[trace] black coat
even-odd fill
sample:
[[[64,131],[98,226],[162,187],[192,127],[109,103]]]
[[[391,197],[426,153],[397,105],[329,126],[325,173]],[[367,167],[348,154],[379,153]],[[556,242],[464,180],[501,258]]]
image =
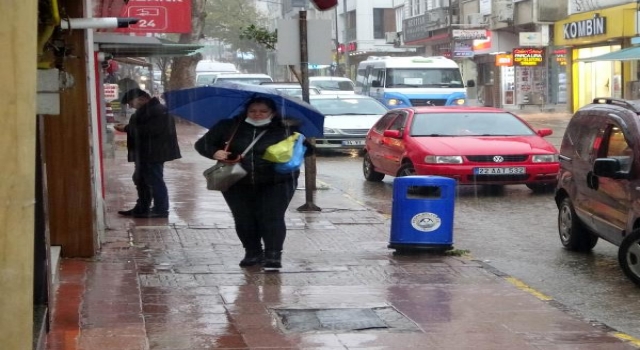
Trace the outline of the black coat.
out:
[[[168,112],[167,108],[156,98],[152,98],[150,101],[138,109],[131,117],[129,123],[126,127],[127,136],[128,162],[146,163],[165,162],[181,158],[181,155],[178,143],[174,119]]]
[[[225,144],[229,139],[237,125],[237,131],[230,144],[228,151],[232,153],[230,159],[242,153],[246,148],[264,129],[268,130],[244,157],[241,162],[243,167],[249,174],[237,184],[271,184],[283,182],[299,176],[299,170],[286,174],[277,173],[274,169],[275,163],[263,159],[262,157],[268,147],[283,140],[295,132],[300,132],[294,127],[285,125],[280,117],[276,117],[266,126],[254,126],[244,121],[245,115],[231,119],[224,119],[217,123],[194,144],[195,148],[202,156],[213,159],[214,153],[225,148]]]

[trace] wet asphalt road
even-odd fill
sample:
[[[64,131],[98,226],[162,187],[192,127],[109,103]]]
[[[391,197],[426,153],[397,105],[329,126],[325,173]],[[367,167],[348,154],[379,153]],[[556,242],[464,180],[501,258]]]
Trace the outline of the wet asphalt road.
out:
[[[557,234],[557,208],[553,200],[553,193],[534,194],[523,185],[505,186],[503,192],[495,192],[479,186],[461,186],[457,188],[456,203],[454,218],[454,249],[467,250],[470,258],[483,261],[504,273],[512,276],[566,306],[569,311],[577,313],[586,319],[605,324],[621,332],[640,339],[640,289],[627,280],[617,264],[617,248],[601,239],[590,254],[573,253],[563,249]],[[347,195],[386,215],[391,215],[393,177],[386,177],[382,183],[371,183],[364,180],[361,169],[363,159],[355,153],[322,153],[317,160],[318,180],[342,191]],[[536,128],[548,127],[554,129],[554,134],[546,138],[558,148],[569,118],[533,118],[528,121]]]

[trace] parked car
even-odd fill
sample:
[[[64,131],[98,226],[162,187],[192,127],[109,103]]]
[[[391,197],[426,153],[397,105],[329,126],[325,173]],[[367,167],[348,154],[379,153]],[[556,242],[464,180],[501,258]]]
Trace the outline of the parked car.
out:
[[[524,184],[534,191],[552,190],[557,180],[558,168],[558,150],[543,137],[553,134],[551,129],[534,130],[529,124],[514,114],[501,109],[485,107],[442,106],[438,107],[412,107],[390,110],[375,124],[366,137],[365,150],[363,157],[363,174],[367,181],[382,181],[385,176],[434,175],[455,178],[461,185],[499,185]]]
[[[259,85],[263,82],[272,82],[273,80],[269,75],[265,74],[238,73],[237,73],[221,73],[216,75],[213,79],[213,84],[221,82],[229,82]]]
[[[316,76],[312,77],[309,77],[309,85],[318,89],[323,93],[330,94],[355,94],[355,86],[352,80],[348,78],[344,77],[324,76]]]
[[[558,225],[560,240],[563,246],[571,251],[589,252],[601,238],[619,247],[618,256],[619,263],[626,276],[640,286],[640,190],[640,102],[608,98],[597,98],[593,102],[579,109],[572,117],[566,128],[560,148],[560,168],[555,200],[558,207]]]
[[[316,139],[316,147],[320,149],[363,149],[366,134],[373,125],[388,110],[385,106],[371,97],[359,95],[333,95],[319,94],[321,95],[310,95],[310,103],[325,115],[324,128],[324,137]]]
[[[299,83],[287,82],[261,82],[260,84],[277,90],[288,95],[302,99],[302,88]],[[309,95],[317,95],[321,93],[317,88],[309,87]]]

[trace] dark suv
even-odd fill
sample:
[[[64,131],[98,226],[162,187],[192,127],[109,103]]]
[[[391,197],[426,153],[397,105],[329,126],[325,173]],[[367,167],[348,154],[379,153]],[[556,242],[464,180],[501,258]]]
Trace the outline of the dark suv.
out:
[[[591,250],[601,238],[619,247],[618,258],[622,270],[635,284],[640,285],[640,101],[633,101],[609,98],[596,98],[592,103],[581,108],[573,115],[565,131],[560,150],[560,168],[555,200],[559,209],[558,220],[559,233],[562,244],[569,250],[586,252]]]

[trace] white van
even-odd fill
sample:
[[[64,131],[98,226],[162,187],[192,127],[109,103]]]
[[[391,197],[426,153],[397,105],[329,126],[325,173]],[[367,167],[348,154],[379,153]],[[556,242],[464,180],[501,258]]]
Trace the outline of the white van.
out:
[[[212,85],[213,81],[218,74],[225,73],[237,73],[239,72],[234,64],[209,60],[202,60],[197,63],[196,69],[196,86]]]
[[[214,79],[213,84],[225,81],[228,82],[235,82],[248,84],[259,85],[264,82],[273,82],[273,79],[269,75],[265,74],[238,73],[236,74],[226,73],[222,73],[217,75]]]
[[[357,82],[359,93],[373,97],[380,101],[389,108],[395,108],[411,106],[433,106],[466,105],[466,90],[459,67],[455,61],[442,56],[428,57],[415,56],[409,57],[394,57],[386,56],[380,57],[370,56],[367,60],[360,63],[358,69]]]

